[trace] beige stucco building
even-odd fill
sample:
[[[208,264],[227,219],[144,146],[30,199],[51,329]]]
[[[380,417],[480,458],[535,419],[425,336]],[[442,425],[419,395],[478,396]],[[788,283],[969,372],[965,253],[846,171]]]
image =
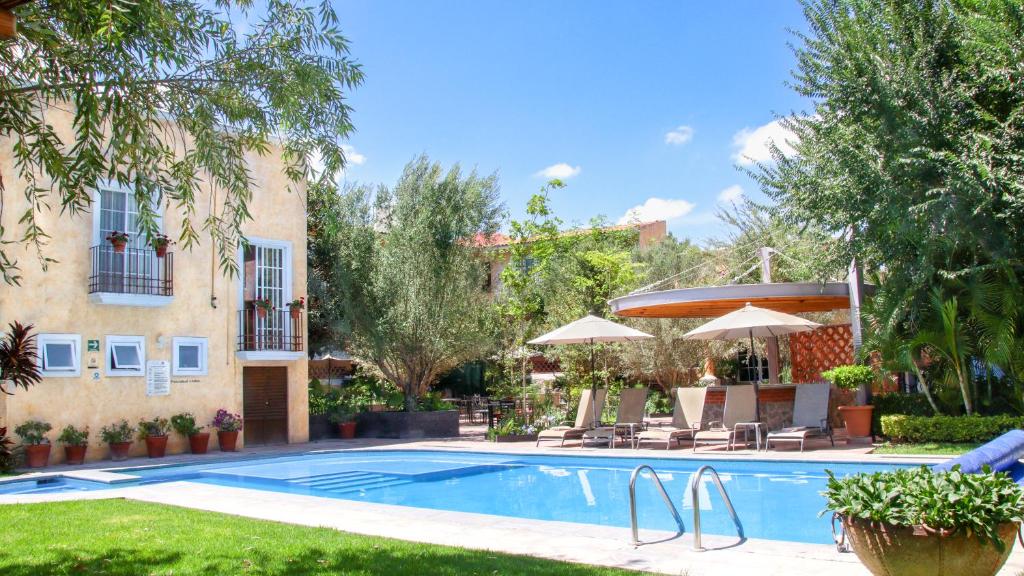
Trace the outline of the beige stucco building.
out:
[[[0,283],[0,318],[4,325],[15,320],[35,326],[44,380],[27,391],[18,389],[13,396],[0,396],[0,423],[11,428],[28,419],[44,420],[54,426],[49,435],[52,442],[66,424],[90,428],[88,460],[107,458],[108,450],[99,437],[100,428],[125,417],[133,426],[140,420],[190,411],[201,424],[209,424],[218,408],[241,414],[245,420],[244,444],[307,441],[308,423],[305,311],[294,319],[285,303],[306,294],[306,201],[304,191],[289,192],[279,152],[249,158],[255,190],[249,207],[253,217],[243,228],[250,245],[237,251],[238,274],[232,278],[219,271],[216,251],[208,235],[191,250],[172,245],[167,256],[159,257],[143,236],[134,232],[135,201],[130,191],[114,183],[103,183],[94,190],[91,212],[72,217],[56,209],[39,212],[39,223],[51,235],[44,254],[59,261],[43,272],[34,249],[11,244],[4,249],[19,259],[22,279],[20,287]],[[18,218],[28,208],[11,161],[11,142],[0,138],[0,173],[7,188],[2,224],[9,234],[19,232]],[[221,209],[208,186],[198,193],[193,221],[199,227],[211,210]],[[174,239],[181,231],[181,218],[176,206],[161,206],[163,232]],[[71,142],[70,117],[65,111],[48,111],[48,122]],[[112,229],[131,233],[125,253],[117,253],[105,238]],[[278,309],[261,318],[252,306],[257,297],[271,298]],[[169,453],[187,450],[187,440],[171,432]],[[60,446],[50,452],[52,464],[64,460]],[[136,441],[132,454],[145,454],[144,444]],[[213,434],[210,450],[218,448]]]

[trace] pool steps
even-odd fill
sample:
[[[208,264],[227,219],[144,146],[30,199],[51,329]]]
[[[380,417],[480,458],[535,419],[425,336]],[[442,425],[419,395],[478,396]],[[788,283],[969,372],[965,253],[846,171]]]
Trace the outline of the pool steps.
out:
[[[327,492],[335,494],[343,494],[373,489],[412,483],[413,478],[354,471],[342,472],[288,480],[287,484],[294,486],[300,486],[323,492]]]

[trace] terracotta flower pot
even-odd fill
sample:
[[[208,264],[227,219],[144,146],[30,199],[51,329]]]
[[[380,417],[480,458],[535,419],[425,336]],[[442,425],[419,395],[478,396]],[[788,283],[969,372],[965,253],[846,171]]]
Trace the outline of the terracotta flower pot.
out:
[[[64,447],[66,463],[70,465],[82,464],[84,461],[87,449],[87,445],[65,445]]]
[[[844,421],[847,431],[848,437],[864,437],[871,436],[873,406],[867,405],[865,406],[839,406],[838,410]]]
[[[167,434],[162,436],[147,436],[145,439],[147,450],[148,458],[161,458],[165,456],[168,438]]]
[[[356,428],[356,421],[351,421],[349,422],[342,422],[338,424],[339,431],[341,439],[350,439],[355,438]]]
[[[113,248],[114,252],[119,254],[124,253],[126,248],[127,242],[121,241],[110,241]]]
[[[236,445],[239,432],[237,431],[218,431],[217,433],[220,450],[224,452],[232,452],[236,451]]]
[[[266,318],[268,314],[268,310],[266,308],[260,307],[256,307],[256,312],[257,316],[261,319]]]
[[[192,454],[206,454],[208,449],[210,434],[206,432],[202,432],[189,436],[190,449]]]
[[[976,535],[969,535],[963,529],[949,533],[942,533],[922,527],[897,526],[864,520],[843,518],[843,525],[846,536],[859,560],[876,576],[994,576],[1006,561],[1013,547],[1017,528],[1016,523],[1005,523],[998,527],[999,536],[1004,545],[1004,550],[1000,551],[990,542]]]
[[[26,445],[24,446],[26,466],[29,468],[38,468],[45,467],[48,463],[51,446],[48,444]]]
[[[291,308],[289,309],[290,317],[293,319],[299,319],[301,316],[301,308]]]
[[[168,249],[168,244],[160,244],[155,247],[155,251],[156,257],[161,258],[165,257],[167,253]]]
[[[113,461],[122,461],[127,459],[133,442],[129,441],[123,442],[115,442],[109,444],[111,459]]]

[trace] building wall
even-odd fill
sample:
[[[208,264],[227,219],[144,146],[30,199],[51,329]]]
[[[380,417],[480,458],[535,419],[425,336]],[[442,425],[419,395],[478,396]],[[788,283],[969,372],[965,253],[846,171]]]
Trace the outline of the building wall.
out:
[[[20,262],[22,281],[18,287],[0,284],[0,317],[4,325],[15,320],[34,326],[37,333],[73,333],[82,335],[81,377],[48,377],[27,391],[20,389],[0,403],[0,421],[11,428],[29,419],[40,419],[52,424],[51,442],[66,424],[90,429],[89,460],[105,458],[109,453],[99,437],[100,428],[124,417],[134,426],[139,420],[189,411],[203,424],[208,424],[219,407],[242,414],[242,370],[244,366],[272,365],[288,367],[289,442],[308,440],[306,359],[243,361],[236,354],[240,300],[240,277],[229,278],[220,271],[212,240],[202,231],[200,244],[189,249],[174,245],[174,296],[170,305],[152,308],[91,303],[87,289],[91,266],[89,249],[93,242],[93,214],[61,215],[57,198],[50,199],[57,208],[38,212],[40,224],[51,236],[43,253],[59,261],[43,272],[33,248],[11,245],[4,248]],[[245,235],[291,242],[292,294],[295,298],[306,294],[306,236],[304,191],[288,192],[279,154],[274,152],[249,159],[256,188],[249,207],[254,218],[244,226]],[[208,337],[208,374],[204,376],[173,376],[169,396],[147,396],[145,377],[110,377],[105,374],[106,335],[144,335],[146,360],[171,360],[173,336]],[[9,236],[21,230],[16,221],[28,206],[22,195],[23,182],[17,177],[11,162],[11,142],[0,138],[0,173],[7,188],[2,223]],[[206,186],[197,197],[193,224],[199,228],[212,207],[221,208]],[[176,239],[182,228],[177,207],[163,207],[163,230]],[[55,110],[48,113],[50,123],[71,142],[69,114]],[[187,441],[172,432],[167,449],[171,453],[187,450]],[[63,461],[63,451],[58,444],[51,452],[51,462]],[[99,340],[100,352],[87,352],[87,340]],[[132,454],[144,454],[144,442],[135,442]],[[215,434],[210,449],[216,449]]]

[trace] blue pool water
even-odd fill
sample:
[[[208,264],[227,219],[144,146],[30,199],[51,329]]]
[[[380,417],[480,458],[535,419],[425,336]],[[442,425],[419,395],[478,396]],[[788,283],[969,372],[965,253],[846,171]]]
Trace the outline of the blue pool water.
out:
[[[691,476],[703,464],[712,464],[718,472],[740,518],[747,537],[814,543],[831,543],[829,517],[817,517],[825,503],[819,493],[825,488],[826,468],[839,475],[893,469],[895,465],[740,460],[714,461],[624,457],[532,456],[430,451],[362,451],[312,454],[234,462],[138,469],[123,472],[140,477],[130,484],[145,484],[178,480],[395,505],[629,528],[628,482],[632,471],[640,463],[652,464],[683,517],[686,530],[691,530],[693,506],[688,488]],[[638,516],[641,529],[676,530],[675,523],[650,480],[642,477],[637,484]],[[735,535],[735,529],[709,477],[705,476],[699,491],[703,532],[712,534]],[[60,479],[67,484],[22,488],[21,494],[30,491],[89,489],[90,482]],[[0,493],[18,493],[8,485],[0,485]]]

